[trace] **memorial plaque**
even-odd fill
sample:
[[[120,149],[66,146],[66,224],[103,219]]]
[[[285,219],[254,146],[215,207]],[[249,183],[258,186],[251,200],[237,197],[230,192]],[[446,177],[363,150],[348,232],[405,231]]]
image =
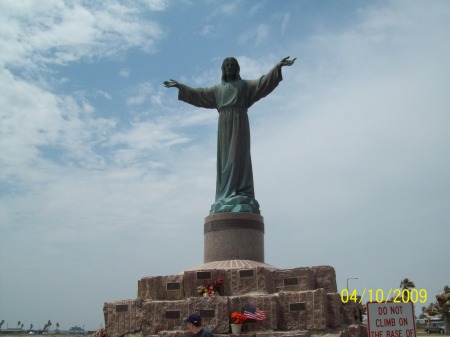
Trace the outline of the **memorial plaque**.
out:
[[[180,311],[166,311],[165,314],[166,319],[180,319]]]
[[[166,283],[166,289],[169,290],[180,290],[181,286],[180,283],[176,282],[170,282]]]
[[[200,317],[205,318],[214,318],[215,316],[215,310],[200,310]]]
[[[208,272],[204,271],[206,272],[197,272],[197,280],[203,280],[210,279],[212,278],[211,273],[212,272]]]
[[[248,269],[244,270],[240,270],[239,273],[240,278],[249,278],[254,277],[254,271],[251,269]]]
[[[301,303],[294,303],[290,304],[289,309],[290,312],[300,311],[304,311],[305,309],[305,303],[303,302],[299,302]]]
[[[299,284],[298,279],[299,278],[285,278],[284,281],[284,285],[287,286],[293,285],[297,285]]]
[[[121,305],[116,305],[116,312],[127,312],[129,308],[129,305],[127,304],[123,304]]]

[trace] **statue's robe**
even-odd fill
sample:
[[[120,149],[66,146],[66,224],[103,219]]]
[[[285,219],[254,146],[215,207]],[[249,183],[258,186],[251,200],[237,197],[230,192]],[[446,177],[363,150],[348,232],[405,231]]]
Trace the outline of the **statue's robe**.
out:
[[[282,79],[281,67],[275,66],[269,73],[256,80],[241,80],[226,82],[207,88],[192,88],[180,83],[178,99],[198,107],[215,109],[219,112],[217,146],[217,165],[216,198],[211,208],[211,214],[223,212],[250,212],[260,214],[259,205],[255,198],[250,148],[250,129],[247,111],[253,104],[273,91]]]

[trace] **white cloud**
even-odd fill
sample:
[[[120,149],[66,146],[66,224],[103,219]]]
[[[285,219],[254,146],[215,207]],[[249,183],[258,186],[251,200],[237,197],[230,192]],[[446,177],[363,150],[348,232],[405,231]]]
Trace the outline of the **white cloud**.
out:
[[[254,15],[260,11],[260,10],[264,8],[264,5],[261,3],[257,3],[259,4],[254,5],[250,8],[249,13],[250,15]]]
[[[111,100],[112,98],[110,94],[109,93],[102,90],[97,90],[93,93],[94,97],[98,97],[99,96],[103,97],[108,100]]]
[[[227,3],[226,5],[222,5],[220,8],[220,11],[221,13],[229,16],[229,15],[233,15],[235,13],[237,6],[237,4],[235,3]]]
[[[208,35],[213,31],[214,27],[213,25],[209,24],[208,24],[204,26],[201,32],[201,34],[206,36],[207,35]]]
[[[142,18],[137,8],[112,2],[107,2],[90,7],[81,3],[67,4],[61,1],[47,2],[43,1],[38,3],[28,2],[24,4],[16,2],[4,2],[0,3],[1,27],[5,29],[0,41],[2,45],[9,45],[6,51],[0,54],[0,62],[9,66],[22,67],[37,69],[38,65],[53,63],[64,64],[77,61],[84,58],[108,57],[124,51],[130,48],[138,48],[146,52],[153,52],[155,42],[163,37],[163,32],[159,25],[152,21]],[[159,4],[162,10],[162,2],[154,2],[154,8]]]
[[[267,38],[269,34],[270,28],[269,24],[263,23],[249,29],[241,35],[238,39],[238,43],[244,45],[252,44],[254,46],[258,46],[264,42]]]
[[[127,104],[130,105],[139,105],[143,103],[147,100],[148,100],[153,90],[152,86],[151,84],[147,82],[148,83],[141,83],[138,88],[137,91],[136,95],[132,96],[127,99]]]
[[[116,151],[122,158],[125,154],[127,157],[127,162],[138,159],[142,156],[146,157],[154,151],[164,151],[174,145],[185,143],[189,141],[189,138],[176,133],[171,130],[172,124],[166,120],[162,120],[161,123],[156,122],[141,122],[137,124],[132,124],[130,129],[125,131],[115,133],[111,138],[109,143],[113,146],[124,146],[124,149]]]
[[[267,73],[271,69],[274,67],[279,60],[275,60],[275,58],[271,55],[266,55],[257,59],[250,58],[246,56],[240,56],[236,57],[238,61],[240,68],[240,74],[243,79],[256,79]]]
[[[143,5],[148,7],[148,9],[155,11],[161,11],[165,10],[168,6],[168,4],[166,0],[141,0],[141,2]]]
[[[124,78],[128,78],[130,75],[130,71],[127,69],[123,69],[119,71],[119,76]]]
[[[266,39],[269,33],[269,26],[266,24],[261,24],[257,26],[256,33],[255,46],[257,46],[264,42]]]
[[[288,26],[289,22],[291,18],[290,13],[285,13],[283,16],[281,24],[281,34],[283,34],[285,33]]]
[[[9,71],[3,70],[0,79],[0,89],[2,93],[0,96],[0,106],[2,106],[2,136],[3,140],[0,145],[2,149],[0,156],[2,156],[5,164],[12,160],[15,161],[28,162],[33,159],[36,154],[36,150],[35,145],[44,145],[55,142],[58,137],[58,131],[61,127],[62,120],[59,115],[58,107],[58,98],[51,94],[27,82],[16,79]],[[21,154],[18,156],[13,154]]]
[[[67,96],[57,96],[37,86],[14,77],[10,72],[4,70],[0,80],[0,86],[2,90],[0,97],[0,105],[4,107],[2,114],[2,135],[5,139],[0,143],[2,161],[6,167],[1,174],[25,177],[25,172],[34,162],[39,161],[43,151],[47,148],[51,148],[61,152],[58,159],[69,162],[76,160],[88,166],[93,166],[103,165],[103,161],[95,152],[94,147],[107,136],[116,125],[113,119],[94,118],[90,116],[95,110],[94,106],[82,95],[77,99]]]

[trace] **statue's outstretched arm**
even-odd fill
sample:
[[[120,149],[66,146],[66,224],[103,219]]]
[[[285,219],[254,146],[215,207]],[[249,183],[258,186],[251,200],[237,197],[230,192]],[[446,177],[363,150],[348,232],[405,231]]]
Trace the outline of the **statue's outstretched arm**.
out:
[[[179,84],[176,80],[170,79],[169,81],[165,81],[163,82],[165,87],[168,88],[174,87],[179,88]]]
[[[295,58],[291,60],[289,58],[291,57],[289,56],[284,58],[278,63],[278,65],[280,68],[284,66],[289,66],[293,65],[296,59],[297,58]]]

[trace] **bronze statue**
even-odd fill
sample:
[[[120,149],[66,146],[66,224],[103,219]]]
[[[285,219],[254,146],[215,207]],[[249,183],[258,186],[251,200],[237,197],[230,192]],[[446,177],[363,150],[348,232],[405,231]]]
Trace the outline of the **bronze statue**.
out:
[[[228,57],[222,62],[222,83],[206,88],[192,88],[173,80],[165,81],[164,85],[169,88],[174,87],[179,89],[178,99],[198,107],[216,109],[219,113],[217,147],[217,173],[215,202],[211,208],[210,214],[225,212],[250,212],[260,214],[259,205],[255,198],[250,150],[250,131],[247,111],[253,104],[273,91],[282,79],[281,67],[290,66],[295,63],[296,57],[290,61],[289,57],[284,58],[272,69],[268,73],[257,80],[242,80],[239,73],[240,68],[236,58]]]

